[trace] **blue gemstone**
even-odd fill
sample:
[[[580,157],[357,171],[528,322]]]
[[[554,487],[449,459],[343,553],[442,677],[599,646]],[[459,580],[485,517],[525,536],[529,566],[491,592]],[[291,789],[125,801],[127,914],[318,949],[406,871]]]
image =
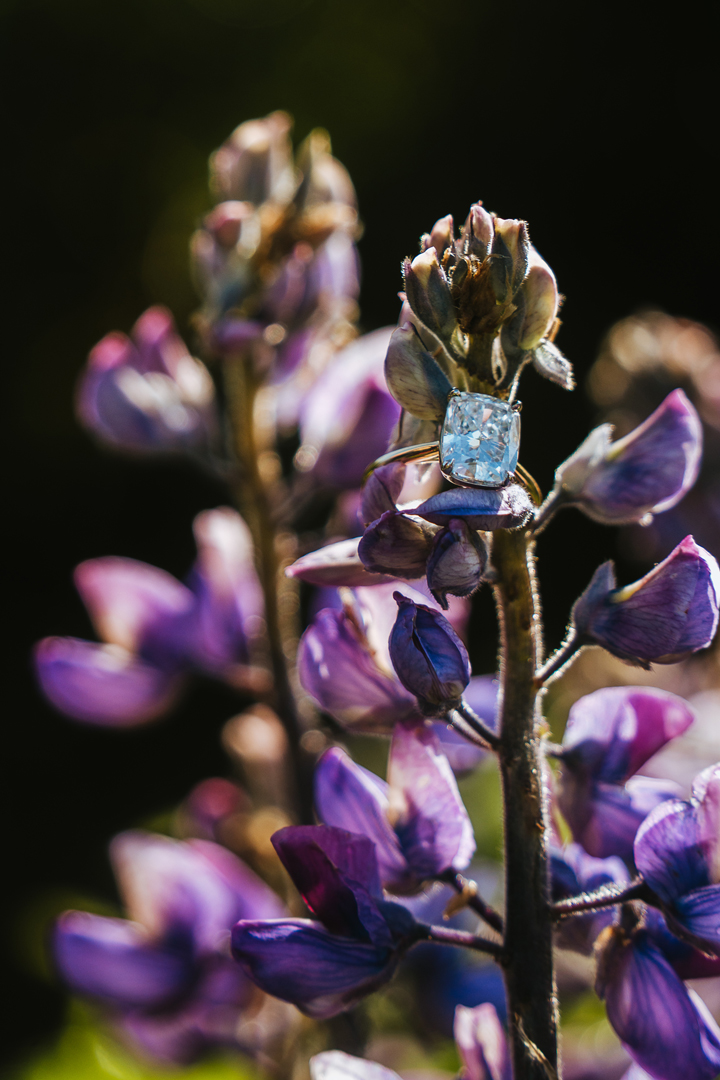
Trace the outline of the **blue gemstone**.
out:
[[[456,392],[450,396],[440,439],[440,460],[442,472],[450,479],[463,484],[490,487],[497,487],[503,484],[516,469],[518,457],[520,436],[520,414],[505,402],[488,395],[464,392]]]

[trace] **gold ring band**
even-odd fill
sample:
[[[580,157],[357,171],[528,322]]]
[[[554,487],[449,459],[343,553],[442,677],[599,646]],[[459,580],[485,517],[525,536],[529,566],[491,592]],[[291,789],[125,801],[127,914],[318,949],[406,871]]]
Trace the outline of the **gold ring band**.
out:
[[[367,467],[363,476],[363,485],[375,470],[383,466],[398,462],[409,463],[417,463],[433,461],[439,458],[439,441],[427,442],[397,449],[380,456]],[[536,481],[526,469],[518,463],[512,476],[519,480],[526,488],[536,506],[540,506],[543,501],[542,493]]]

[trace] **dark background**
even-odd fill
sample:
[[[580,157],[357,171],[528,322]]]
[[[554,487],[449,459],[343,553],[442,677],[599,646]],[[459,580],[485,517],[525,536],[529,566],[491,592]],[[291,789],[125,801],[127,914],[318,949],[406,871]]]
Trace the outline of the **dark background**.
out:
[[[583,378],[610,323],[648,303],[707,322],[717,323],[718,169],[715,37],[693,4],[677,5],[672,21],[647,4],[599,5],[482,0],[20,0],[2,5],[3,146],[5,153],[3,395],[7,402],[5,463],[9,656],[4,746],[8,796],[2,820],[5,877],[3,926],[9,939],[5,1051],[14,1056],[49,1037],[62,1018],[62,994],[29,961],[27,943],[41,911],[58,893],[113,896],[105,844],[112,834],[174,804],[198,778],[226,769],[216,734],[238,702],[215,684],[198,684],[171,720],[128,734],[82,728],[50,711],[34,690],[28,659],[31,642],[49,633],[93,636],[71,582],[72,567],[84,558],[106,554],[131,555],[183,576],[193,558],[190,523],[197,510],[226,501],[225,493],[184,464],[142,464],[105,454],[74,425],[73,384],[89,348],[110,328],[127,329],[151,301],[170,304],[184,330],[195,303],[187,272],[186,241],[206,206],[206,157],[240,121],[283,107],[294,114],[298,139],[318,124],[331,130],[335,152],[354,178],[364,222],[362,320],[365,330],[396,321],[400,258],[415,251],[418,235],[448,210],[460,219],[478,196],[502,216],[526,218],[535,244],[553,267],[567,299],[559,342]],[[547,490],[554,466],[578,444],[594,417],[582,389],[571,397],[529,373],[523,382],[523,460]],[[615,537],[575,515],[541,543],[542,577],[550,643],[558,642],[570,604],[600,559],[615,553]],[[480,665],[491,668],[493,644],[480,645]],[[639,568],[624,564],[622,579]]]

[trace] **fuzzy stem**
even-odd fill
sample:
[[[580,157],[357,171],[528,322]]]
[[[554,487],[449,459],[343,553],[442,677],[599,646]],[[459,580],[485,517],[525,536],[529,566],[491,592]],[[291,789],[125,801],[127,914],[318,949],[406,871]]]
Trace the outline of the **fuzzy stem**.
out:
[[[583,643],[575,628],[571,627],[567,639],[546,663],[537,673],[535,677],[535,683],[538,688],[545,686],[560,673],[561,669],[565,666],[582,647]]]
[[[536,669],[540,644],[540,616],[535,586],[532,541],[525,530],[499,530],[494,534],[492,560],[498,574],[495,592],[501,631],[501,738],[499,757],[504,797],[506,893],[504,969],[515,1080],[544,1080],[557,1074],[557,1038],[558,1016],[553,964],[546,821],[542,781],[542,761],[536,723]]]
[[[654,895],[642,879],[636,879],[624,887],[613,885],[604,885],[593,891],[559,901],[551,906],[553,917],[559,919],[576,914],[580,914],[638,899],[649,900]]]
[[[479,895],[476,883],[466,878],[461,874],[452,870],[448,870],[437,879],[448,884],[455,888],[459,895],[464,896],[466,906],[475,912],[490,926],[500,934],[504,934],[504,921],[500,914]]]
[[[419,929],[418,941],[427,940],[441,944],[449,944],[472,949],[483,952],[498,958],[502,956],[503,948],[501,944],[466,931],[437,926],[424,926]]]
[[[299,744],[302,732],[291,676],[291,666],[296,644],[296,637],[287,590],[294,587],[290,579],[280,578],[280,567],[277,550],[277,537],[266,486],[259,471],[258,450],[255,437],[254,406],[259,384],[249,357],[240,357],[225,361],[224,374],[233,447],[238,466],[236,478],[233,487],[236,503],[253,536],[256,565],[264,597],[269,660],[273,679],[272,703],[286,731],[295,781],[299,817],[303,822],[312,823],[312,761]],[[286,594],[280,595],[280,585]]]
[[[500,741],[497,735],[489,728],[485,724],[465,701],[461,700],[455,711],[459,714],[471,730],[475,732],[487,745],[490,749],[497,750]]]
[[[558,511],[560,509],[567,504],[567,497],[562,488],[554,488],[548,495],[538,510],[530,526],[531,530],[536,537],[546,527]]]

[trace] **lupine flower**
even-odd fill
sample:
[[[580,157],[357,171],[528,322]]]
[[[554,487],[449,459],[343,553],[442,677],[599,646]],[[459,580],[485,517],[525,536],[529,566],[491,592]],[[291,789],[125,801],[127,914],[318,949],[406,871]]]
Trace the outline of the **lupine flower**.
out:
[[[298,654],[298,674],[303,687],[318,705],[344,727],[371,733],[390,733],[396,722],[417,713],[416,699],[402,685],[394,672],[388,649],[388,640],[394,614],[388,593],[392,587],[382,586],[354,589],[344,600],[342,609],[327,608],[320,611],[301,638]],[[407,587],[410,595],[419,596]]]
[[[307,583],[323,587],[356,587],[387,583],[393,580],[393,576],[382,573],[373,573],[367,569],[361,560],[358,551],[360,536],[334,542],[301,557],[285,569],[288,577],[296,577]]]
[[[698,414],[683,392],[679,389],[672,392],[647,420],[623,438],[611,443],[612,425],[604,424],[594,430],[573,455],[557,469],[554,495],[558,495],[566,504],[577,505],[591,518],[604,524],[621,524],[640,521],[675,506],[692,486],[697,478],[702,452],[702,426]]]
[[[301,449],[297,459],[323,483],[339,487],[359,487],[366,466],[385,451],[400,413],[400,407],[388,391],[383,370],[383,361],[392,328],[385,328],[359,338],[337,354],[305,396],[301,406],[300,423]]]
[[[395,510],[405,482],[406,474],[406,467],[404,463],[396,463],[383,466],[373,471],[363,486],[361,501],[361,513],[363,522],[367,525],[381,517],[386,512]]]
[[[218,432],[214,384],[205,366],[191,356],[175,329],[171,313],[162,307],[151,307],[139,318],[132,331],[132,339],[119,332],[108,333],[92,350],[78,386],[77,411],[80,422],[102,441],[121,449],[145,452],[190,451],[207,452],[214,443]]]
[[[417,939],[417,923],[405,908],[383,899],[375,847],[368,837],[325,826],[290,826],[274,834],[272,844],[317,921],[302,919],[242,920],[232,931],[233,955],[249,978],[268,993],[292,1003],[311,1017],[326,1018],[346,1009],[391,978],[401,954]]]
[[[720,571],[716,559],[687,536],[667,558],[636,583],[617,589],[613,565],[610,561],[598,568],[589,585],[573,607],[573,622],[581,640],[602,646],[614,655],[643,667],[649,667],[650,663],[674,663],[709,645],[717,630],[720,593]]]
[[[262,615],[262,599],[252,560],[252,550],[246,526],[234,510],[223,508],[200,513],[193,524],[199,555],[187,585],[183,585],[166,572],[131,559],[109,557],[89,560],[76,568],[75,581],[103,644],[62,637],[46,638],[36,646],[36,669],[41,688],[56,708],[77,720],[111,726],[130,726],[158,717],[174,703],[188,671],[195,668],[239,686],[254,675],[248,668],[248,646]]]
[[[515,528],[521,526],[533,512],[533,504],[525,489],[517,483],[498,489],[476,488],[455,488],[441,492],[427,500],[413,510],[413,514],[441,526],[447,525],[452,519],[462,519],[470,529],[489,531],[500,528]]]
[[[705,951],[720,957],[720,763],[700,773],[693,786],[693,798],[689,801],[673,800],[655,808],[642,824],[635,839],[634,851],[636,864],[644,879],[661,899],[670,929]]]
[[[606,1002],[608,1019],[631,1057],[656,1080],[714,1080],[720,1070],[720,1029],[699,997],[687,989],[645,929],[626,930],[623,926],[614,926],[605,930],[599,942],[597,992]]]
[[[630,879],[626,866],[620,858],[614,857],[600,859],[589,855],[578,843],[572,843],[563,848],[550,846],[551,889],[554,902],[608,885],[627,885]],[[561,921],[558,925],[556,937],[557,943],[562,947],[586,954],[591,954],[596,939],[603,930],[613,922],[616,908],[602,908],[584,915],[575,915]]]
[[[486,545],[477,532],[469,528],[462,519],[452,518],[448,523],[435,537],[432,549],[427,561],[426,573],[428,586],[434,597],[445,610],[448,606],[447,595],[468,596],[479,587],[487,564],[488,554]]]
[[[234,1043],[241,1011],[253,998],[253,990],[226,951],[231,926],[241,917],[278,917],[284,909],[276,895],[230,852],[206,840],[179,841],[140,832],[128,832],[116,837],[111,846],[111,856],[129,919],[108,918],[78,911],[67,911],[56,923],[53,939],[54,960],[64,981],[77,993],[97,999],[108,1007],[123,1032],[141,1049],[159,1058],[182,1063],[213,1044]]]
[[[371,572],[391,575],[397,578],[419,578],[425,575],[427,562],[433,546],[436,531],[424,522],[393,510],[385,512],[365,530],[358,547],[358,554],[364,566]]]
[[[720,977],[720,956],[714,955],[695,947],[685,937],[681,938],[672,933],[662,912],[656,908],[648,906],[645,912],[645,929],[655,945],[657,945],[676,973],[683,980]],[[703,944],[703,949],[707,949],[707,945]]]
[[[512,1080],[512,1064],[506,1037],[495,1008],[492,1004],[486,1003],[473,1008],[458,1006],[455,1011],[454,1036],[463,1067],[460,1074],[463,1080]]]
[[[603,859],[616,855],[626,859],[631,858],[633,841],[639,826],[649,812],[661,802],[676,797],[680,789],[673,783],[635,775],[642,765],[667,742],[683,733],[692,724],[693,714],[686,702],[671,693],[648,687],[608,687],[581,698],[571,707],[562,745],[562,769],[558,804],[572,831],[574,839],[591,855]]]
[[[400,1080],[398,1074],[392,1070],[375,1062],[353,1056],[338,1050],[331,1050],[318,1054],[309,1060],[311,1080]]]
[[[382,885],[391,892],[402,893],[415,891],[425,879],[437,877],[447,869],[464,870],[475,852],[473,831],[449,764],[433,731],[423,724],[398,723],[394,730],[388,765],[388,783],[356,764],[341,748],[334,747],[325,752],[315,770],[315,804],[319,819],[325,824],[367,836],[374,842]]]
[[[389,639],[390,659],[403,686],[415,696],[424,715],[433,716],[443,715],[458,705],[470,678],[471,669],[466,649],[448,621],[438,612],[423,604],[417,604],[399,592],[395,592],[394,597],[398,605],[398,614]]]

